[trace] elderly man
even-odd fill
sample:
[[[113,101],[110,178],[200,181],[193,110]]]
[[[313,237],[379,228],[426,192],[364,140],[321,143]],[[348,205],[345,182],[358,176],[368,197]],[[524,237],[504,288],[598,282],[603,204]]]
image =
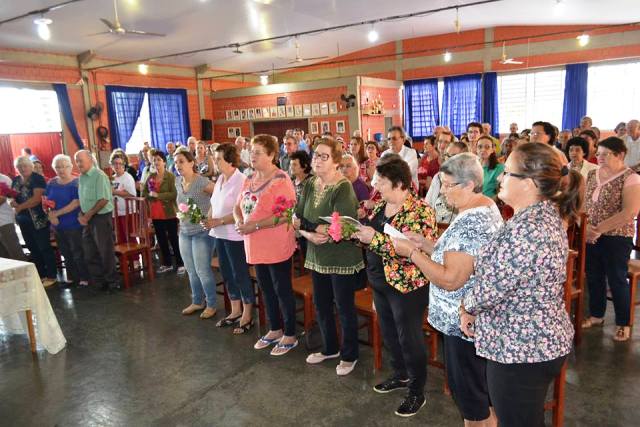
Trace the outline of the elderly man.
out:
[[[560,147],[561,150],[565,150],[567,145],[568,140],[572,138],[572,134],[571,130],[566,129],[562,131],[561,131],[558,137],[558,140]]]
[[[250,167],[250,152],[247,147],[246,138],[241,136],[237,136],[235,140],[235,144],[237,148],[237,151],[240,155],[241,164],[240,165],[240,170],[242,171],[245,169]]]
[[[193,137],[195,136],[189,136],[187,140],[187,145],[188,149],[192,154],[195,158],[196,152],[197,138]]]
[[[176,148],[175,144],[172,142],[167,142],[166,147],[165,145],[166,151],[166,169],[170,171],[175,174],[174,165],[174,160],[173,156],[175,152]]]
[[[540,143],[543,144],[550,145],[556,152],[563,165],[567,165],[568,161],[565,154],[555,146],[556,134],[554,126],[548,122],[539,121],[533,123],[530,135],[530,142]]]
[[[113,206],[111,185],[106,174],[95,166],[94,158],[88,150],[80,150],[75,155],[75,162],[81,175],[79,179],[79,198],[81,211],[77,219],[83,227],[82,238],[85,257],[92,281],[104,290],[112,292],[120,288],[118,275],[115,264],[112,217]]]
[[[627,153],[624,161],[625,165],[633,169],[638,173],[640,170],[640,121],[634,119],[629,121],[627,124],[627,134],[623,139],[627,148]]]
[[[299,150],[300,150],[298,141],[295,137],[291,136],[285,136],[283,146],[284,144],[284,152],[280,156],[279,160],[280,168],[285,172],[289,173],[290,159],[290,155]]]
[[[388,149],[382,153],[381,157],[393,153],[398,154],[409,166],[411,172],[412,180],[416,190],[419,188],[418,175],[418,168],[419,162],[417,153],[415,149],[408,147],[404,144],[407,137],[406,133],[403,127],[399,126],[392,126],[388,132],[389,149]]]
[[[493,141],[494,145],[494,149],[498,157],[501,153],[501,145],[499,139],[495,138],[491,133],[492,129],[492,127],[490,123],[482,123],[483,135],[488,137]]]
[[[588,116],[583,116],[580,122],[580,129],[583,130],[590,129],[593,125],[592,118]]]
[[[517,123],[514,122],[509,125],[509,132],[512,133],[518,133],[518,127]]]
[[[7,197],[0,195],[0,257],[24,261],[26,259],[21,247],[20,242],[15,229],[15,213]],[[12,180],[7,176],[0,173],[0,183],[4,184],[7,188],[11,188],[12,184]]]

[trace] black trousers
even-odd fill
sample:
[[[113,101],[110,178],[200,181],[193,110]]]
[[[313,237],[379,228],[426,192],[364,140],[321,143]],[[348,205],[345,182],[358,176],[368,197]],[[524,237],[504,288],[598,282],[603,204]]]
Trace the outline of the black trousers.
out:
[[[255,267],[258,283],[262,291],[270,327],[271,330],[278,330],[283,329],[283,319],[284,321],[284,334],[288,336],[294,336],[296,328],[295,305],[295,299],[292,288],[291,266],[292,258],[279,263],[271,264],[256,264]]]
[[[487,360],[487,380],[490,397],[501,427],[539,427],[544,426],[544,405],[547,391],[551,382],[560,371],[567,356],[563,356],[553,360],[537,363],[505,364]]]
[[[170,254],[169,244],[171,244],[171,248],[176,261],[176,266],[179,267],[184,265],[180,252],[178,234],[178,218],[172,218],[170,219],[158,220],[156,219],[152,220],[154,226],[156,238],[157,238],[161,253],[162,259],[162,265],[167,266],[172,266],[171,253]]]
[[[334,274],[323,274],[312,271],[313,296],[317,319],[323,341],[322,354],[329,355],[340,353],[340,359],[349,363],[357,360],[359,356],[357,313],[355,307],[355,288],[359,276],[357,273],[344,275]],[[342,346],[339,345],[334,312],[334,302],[340,320],[342,340]]]
[[[51,246],[50,239],[50,229],[48,225],[40,229],[36,229],[31,219],[26,220],[20,219],[18,223],[27,247],[31,254],[31,258],[36,267],[41,278],[46,278],[57,279],[57,268],[54,251]]]
[[[96,285],[106,287],[117,287],[119,284],[119,277],[116,268],[113,233],[112,213],[95,214],[83,229],[82,236],[85,260],[92,280]]]
[[[65,267],[67,271],[67,279],[73,282],[89,281],[90,277],[84,255],[82,233],[82,228],[76,228],[78,229],[56,230],[55,234],[59,249],[65,260]]]
[[[411,394],[418,395],[423,395],[427,377],[427,357],[422,326],[425,312],[428,302],[428,286],[422,287],[406,294],[400,292],[386,283],[372,283],[374,302],[384,343],[391,357],[391,365],[394,371],[394,376],[398,379],[409,379],[408,387]]]

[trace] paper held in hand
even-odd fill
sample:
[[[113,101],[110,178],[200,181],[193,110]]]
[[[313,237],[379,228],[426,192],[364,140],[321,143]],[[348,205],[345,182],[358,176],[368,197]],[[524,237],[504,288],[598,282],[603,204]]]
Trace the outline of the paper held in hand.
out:
[[[408,238],[402,233],[394,227],[387,223],[384,226],[384,233],[388,235],[393,238],[403,239],[408,240]]]
[[[340,216],[340,219],[342,223],[346,223],[351,224],[356,227],[359,227],[363,225],[356,219],[352,217],[348,216]],[[332,216],[322,216],[318,218],[324,222],[331,224],[332,220]]]

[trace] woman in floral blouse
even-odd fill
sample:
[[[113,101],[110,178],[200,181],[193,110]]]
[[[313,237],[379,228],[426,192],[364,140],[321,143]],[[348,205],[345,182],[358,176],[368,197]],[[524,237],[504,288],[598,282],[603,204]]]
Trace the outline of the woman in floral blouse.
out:
[[[476,260],[472,286],[461,303],[461,329],[468,336],[475,336],[476,354],[487,359],[487,381],[490,398],[501,426],[539,426],[544,424],[544,401],[549,384],[560,371],[572,346],[573,328],[564,304],[564,286],[568,251],[567,234],[563,227],[563,220],[574,217],[582,205],[583,181],[579,173],[563,166],[554,148],[544,144],[528,143],[520,146],[507,158],[499,198],[514,208],[515,214],[480,251]]]
[[[467,425],[473,422],[482,422],[488,425],[496,425],[495,414],[491,412],[486,376],[486,359],[477,356],[473,341],[461,333],[458,309],[462,298],[466,295],[473,284],[474,261],[480,249],[498,230],[502,223],[500,212],[494,201],[482,193],[483,185],[483,169],[477,157],[470,153],[462,153],[447,160],[440,169],[442,190],[449,204],[459,212],[431,251],[431,243],[423,247],[422,239],[413,240],[393,238],[396,254],[408,257],[416,264],[430,281],[429,306],[429,323],[443,334],[446,373],[453,397]]]
[[[424,314],[428,301],[428,280],[410,259],[396,253],[389,235],[385,233],[385,226],[390,226],[401,232],[415,232],[432,241],[436,239],[436,224],[434,211],[412,192],[412,177],[408,164],[395,153],[382,158],[376,167],[377,177],[374,185],[383,198],[373,209],[369,226],[362,226],[356,234],[360,241],[368,245],[367,258],[367,271],[374,295],[374,302],[385,344],[391,355],[391,362],[394,372],[390,378],[374,387],[374,392],[385,393],[398,389],[408,389],[408,394],[396,411],[397,415],[404,417],[414,415],[425,404],[424,389],[426,381],[426,353],[422,328]]]

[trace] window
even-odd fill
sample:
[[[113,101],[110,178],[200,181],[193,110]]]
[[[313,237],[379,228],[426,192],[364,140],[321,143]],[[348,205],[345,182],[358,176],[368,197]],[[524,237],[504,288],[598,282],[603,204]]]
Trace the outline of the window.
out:
[[[564,69],[558,70],[557,69],[522,73],[508,73],[498,75],[499,133],[509,133],[509,123],[516,122],[521,130],[529,128],[534,121],[547,121],[559,127],[561,127],[564,92],[564,85],[565,73]]]
[[[142,150],[144,142],[151,142],[151,131],[149,109],[148,94],[145,94],[139,117],[129,141],[127,142],[125,150],[127,154],[137,154]]]
[[[22,88],[0,87],[0,129],[0,134],[42,133],[62,131],[59,107],[56,93],[52,90],[38,90]]]
[[[612,130],[620,122],[626,122],[631,119],[639,117],[640,108],[640,61],[626,63],[589,65],[588,72],[587,95],[587,113],[593,120],[594,125],[603,130]]]

